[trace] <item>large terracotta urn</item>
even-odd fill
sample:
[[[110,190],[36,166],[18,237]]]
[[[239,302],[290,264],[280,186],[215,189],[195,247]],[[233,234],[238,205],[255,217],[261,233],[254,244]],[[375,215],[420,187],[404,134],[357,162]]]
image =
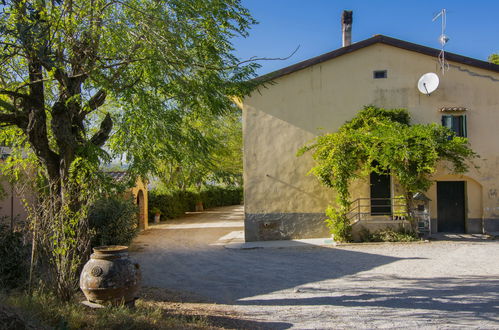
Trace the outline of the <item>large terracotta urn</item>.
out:
[[[103,246],[94,248],[90,259],[85,265],[80,276],[80,287],[89,302],[99,304],[108,304],[117,305],[123,303],[132,305],[137,297],[141,279],[141,274],[139,264],[133,262],[130,258],[128,252],[128,247],[124,246]]]

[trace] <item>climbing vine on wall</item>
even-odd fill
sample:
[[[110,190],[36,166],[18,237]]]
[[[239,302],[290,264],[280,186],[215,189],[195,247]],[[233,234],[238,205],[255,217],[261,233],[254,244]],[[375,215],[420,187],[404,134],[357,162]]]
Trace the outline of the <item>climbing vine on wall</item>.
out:
[[[353,180],[367,177],[370,172],[381,174],[388,172],[397,179],[406,193],[406,202],[409,210],[412,194],[418,191],[426,191],[432,184],[431,177],[442,160],[452,173],[460,173],[467,172],[469,161],[478,156],[470,147],[467,138],[457,137],[451,130],[436,124],[417,124],[411,125],[409,113],[404,109],[385,109],[373,106],[366,106],[352,120],[345,123],[337,132],[325,134],[318,137],[310,144],[299,149],[298,156],[310,151],[316,163],[308,173],[315,175],[323,185],[333,189],[336,193],[336,205],[328,205],[326,223],[337,241],[347,241],[351,239],[351,226],[347,215],[350,208],[350,198],[349,187]]]

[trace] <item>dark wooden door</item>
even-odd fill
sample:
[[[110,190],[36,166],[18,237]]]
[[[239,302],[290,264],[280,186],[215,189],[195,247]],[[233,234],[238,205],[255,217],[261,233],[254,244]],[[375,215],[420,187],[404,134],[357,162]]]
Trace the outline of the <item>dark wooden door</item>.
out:
[[[373,172],[370,176],[370,180],[371,210],[371,215],[391,215],[392,212],[391,207],[391,192],[390,175],[384,174],[378,174]]]
[[[465,233],[465,181],[443,181],[441,182],[437,182],[437,206],[438,228],[439,232]]]

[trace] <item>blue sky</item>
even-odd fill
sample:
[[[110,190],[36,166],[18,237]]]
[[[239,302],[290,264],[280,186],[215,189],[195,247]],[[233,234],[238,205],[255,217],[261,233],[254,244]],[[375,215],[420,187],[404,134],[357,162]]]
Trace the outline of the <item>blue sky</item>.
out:
[[[371,37],[377,33],[435,48],[441,48],[438,39],[441,32],[441,20],[432,22],[432,18],[444,7],[447,11],[447,21],[445,33],[450,39],[445,48],[447,51],[483,60],[493,53],[499,53],[499,0],[478,0],[470,1],[460,0],[446,1],[412,0],[281,0],[242,0],[243,4],[260,23],[252,28],[248,39],[235,39],[236,54],[244,60],[253,56],[274,58],[289,56],[297,46],[301,46],[293,57],[285,61],[263,61],[259,74],[264,74],[341,47],[341,14],[343,10],[353,10],[352,42],[357,42]]]

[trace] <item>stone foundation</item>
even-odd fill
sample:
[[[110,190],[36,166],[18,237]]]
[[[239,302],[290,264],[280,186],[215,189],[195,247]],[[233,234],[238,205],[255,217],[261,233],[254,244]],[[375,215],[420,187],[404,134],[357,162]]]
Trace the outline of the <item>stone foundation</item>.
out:
[[[494,219],[488,218],[490,219],[485,219],[483,220],[484,224],[484,229],[485,233],[495,232],[499,232],[499,219]]]
[[[480,218],[471,218],[466,220],[466,233],[473,234],[482,234],[482,219]]]
[[[486,219],[476,218],[468,218],[466,221],[466,234],[479,234],[491,232],[499,232],[499,219],[490,218]],[[437,233],[438,231],[437,219],[432,219],[432,233]]]
[[[279,213],[257,214],[251,214],[245,213],[245,238],[246,242],[256,241],[277,240],[283,240],[303,238],[315,238],[330,237],[329,231],[324,222],[325,218],[324,213]]]
[[[245,238],[246,242],[257,241],[280,240],[284,240],[306,238],[317,238],[330,237],[330,233],[324,222],[326,216],[322,213],[283,213],[251,214],[247,213],[245,216]],[[360,236],[360,231],[365,228],[372,232],[381,229],[389,227],[395,229],[405,225],[409,226],[408,221],[394,220],[363,220],[356,223],[352,226],[352,234],[354,240],[358,240]],[[499,219],[489,219],[471,218],[466,220],[466,233],[473,234],[482,234],[482,224],[485,233],[495,232],[499,232]],[[437,219],[431,219],[431,229],[432,233],[437,233]]]

